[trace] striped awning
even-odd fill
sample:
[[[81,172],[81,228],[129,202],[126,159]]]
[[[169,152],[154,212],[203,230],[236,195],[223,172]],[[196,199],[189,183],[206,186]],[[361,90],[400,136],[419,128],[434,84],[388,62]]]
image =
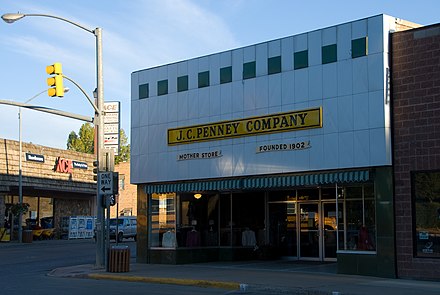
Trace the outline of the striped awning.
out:
[[[146,185],[146,194],[157,193],[184,192],[209,191],[219,191],[257,189],[269,189],[293,187],[303,186],[335,184],[338,183],[342,184],[346,183],[365,182],[370,180],[370,170],[357,170],[353,171],[345,171],[318,173],[302,174],[288,175],[252,177],[203,181],[168,183]]]

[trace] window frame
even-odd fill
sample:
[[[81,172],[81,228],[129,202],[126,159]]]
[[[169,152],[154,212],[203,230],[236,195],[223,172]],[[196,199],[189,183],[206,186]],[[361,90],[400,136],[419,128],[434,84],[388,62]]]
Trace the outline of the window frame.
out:
[[[440,169],[434,169],[432,170],[424,170],[412,171],[410,172],[411,188],[411,193],[412,215],[412,229],[413,251],[413,257],[423,259],[440,259],[440,255],[438,251],[436,256],[435,252],[429,253],[423,253],[423,249],[420,253],[418,250],[418,240],[420,236],[417,231],[417,199],[416,192],[417,194],[416,181],[416,175],[424,173],[424,174],[433,173],[440,174]],[[440,221],[440,206],[437,211],[438,215],[437,217]],[[428,236],[427,241],[430,237],[430,232],[427,232]],[[430,247],[426,248],[426,244],[424,249],[430,249]]]
[[[277,56],[276,56],[268,58],[267,64],[268,66],[268,75],[276,74],[281,72],[282,71],[281,64],[281,55]]]
[[[321,63],[323,64],[327,64],[337,62],[337,44],[328,44],[330,45],[322,46],[321,51]]]
[[[198,88],[210,87],[210,78],[209,71],[198,72]]]
[[[177,92],[181,92],[189,90],[188,89],[188,75],[185,75],[177,77]]]
[[[144,99],[149,98],[149,83],[143,83],[145,84],[140,84],[138,87],[138,93],[139,99]],[[141,96],[141,94],[146,94],[143,96]],[[146,88],[146,92],[145,90]]]
[[[232,82],[232,66],[228,66],[226,67],[220,68],[220,84],[223,84]]]
[[[168,94],[168,81],[166,78],[165,80],[161,80],[157,82],[157,96],[160,96]]]
[[[256,61],[253,61],[249,62],[243,63],[243,74],[242,76],[243,80],[255,78],[256,76]]]
[[[306,50],[294,52],[294,70],[298,70],[301,69],[306,68],[309,66],[308,57],[308,49],[306,49]]]
[[[351,40],[351,54],[353,59],[368,55],[368,36],[366,36],[364,37]]]

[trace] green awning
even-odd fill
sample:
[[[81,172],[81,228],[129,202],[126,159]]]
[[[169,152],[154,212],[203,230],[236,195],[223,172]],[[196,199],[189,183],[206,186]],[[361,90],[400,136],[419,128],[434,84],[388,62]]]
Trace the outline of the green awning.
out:
[[[361,182],[366,182],[370,180],[370,170],[355,170],[353,171],[348,171],[330,172],[288,175],[272,176],[250,177],[242,178],[224,179],[205,181],[152,184],[146,186],[146,194],[156,193],[184,192],[217,191],[261,189],[270,189],[294,187],[305,186],[311,186],[334,184],[341,184]]]

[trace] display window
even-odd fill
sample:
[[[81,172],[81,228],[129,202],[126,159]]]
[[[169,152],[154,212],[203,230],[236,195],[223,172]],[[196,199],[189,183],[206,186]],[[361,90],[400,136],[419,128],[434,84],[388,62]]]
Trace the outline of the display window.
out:
[[[413,200],[414,204],[413,209],[414,223],[414,253],[416,257],[440,258],[440,171],[426,171],[424,172],[412,172],[412,179]]]

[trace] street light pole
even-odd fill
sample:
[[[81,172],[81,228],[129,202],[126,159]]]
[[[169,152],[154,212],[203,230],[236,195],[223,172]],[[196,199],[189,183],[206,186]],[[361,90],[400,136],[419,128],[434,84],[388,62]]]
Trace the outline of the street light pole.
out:
[[[31,14],[10,13],[2,15],[2,19],[7,23],[12,23],[27,16],[47,17],[57,19],[71,24],[93,34],[96,39],[96,50],[97,98],[96,107],[98,112],[95,111],[95,119],[94,123],[97,130],[97,146],[95,149],[95,153],[99,162],[100,158],[100,154],[103,152],[104,142],[104,110],[103,73],[102,50],[102,28],[97,28],[92,30],[85,27],[80,24],[64,18],[52,15],[44,14]],[[104,229],[103,225],[104,221],[104,209],[101,200],[97,184],[96,194],[97,222],[96,230],[97,228],[96,236],[97,240],[96,255],[96,267],[101,268],[105,267],[105,262],[106,250],[104,246]]]
[[[23,204],[22,177],[22,120],[21,107],[19,107],[18,117],[19,121],[19,204]],[[22,241],[22,213],[21,209],[19,213],[18,226],[18,240],[20,244]],[[42,94],[46,92],[48,90],[45,90],[35,95],[26,101],[25,103],[28,103],[35,98]]]
[[[22,169],[22,116],[21,107],[19,107],[18,117],[19,121],[19,204],[21,205],[23,204],[23,200]],[[20,209],[18,220],[18,240],[20,244],[22,241],[22,212]],[[32,97],[25,101],[25,105],[26,104],[30,102],[42,94],[47,92],[47,90],[43,90]],[[68,92],[70,88],[64,88],[64,92]]]

